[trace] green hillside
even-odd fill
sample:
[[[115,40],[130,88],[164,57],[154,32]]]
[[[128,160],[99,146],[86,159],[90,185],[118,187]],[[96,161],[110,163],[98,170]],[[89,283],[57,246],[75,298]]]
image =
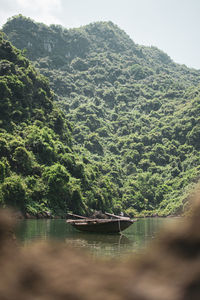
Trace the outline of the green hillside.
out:
[[[46,76],[55,94],[54,99],[62,111],[62,118],[67,119],[73,128],[72,133],[73,156],[80,160],[83,169],[91,175],[95,173],[94,178],[90,177],[87,182],[87,190],[83,182],[80,188],[82,197],[79,203],[84,203],[85,207],[96,209],[108,209],[116,212],[122,210],[134,215],[148,215],[157,214],[161,215],[178,214],[182,212],[190,189],[198,179],[200,172],[200,147],[199,143],[200,131],[199,119],[200,99],[200,71],[192,69],[174,63],[167,54],[154,47],[147,47],[136,45],[124,32],[111,22],[98,22],[76,29],[68,29],[55,25],[47,26],[33,21],[22,16],[18,16],[9,20],[3,27],[8,39],[25,53],[40,73]],[[27,115],[22,112],[23,122],[33,122],[34,115],[30,110]],[[81,179],[81,170],[77,170],[76,185]],[[43,112],[43,118],[50,118],[50,113]],[[69,132],[69,124],[66,131],[62,127],[62,135]],[[63,161],[59,159],[52,162],[58,162],[63,166]],[[58,142],[52,137],[55,148]],[[49,123],[50,119],[41,121]],[[48,167],[54,166],[50,161]],[[6,127],[14,125],[6,123]],[[17,111],[18,103],[14,104]],[[42,110],[49,109],[42,106]],[[13,114],[14,105],[11,105]],[[14,123],[18,126],[18,120]]]
[[[10,205],[20,209],[22,212],[34,215],[44,216],[50,214],[64,216],[67,211],[81,212],[84,213],[88,211],[88,206],[89,198],[94,199],[99,196],[99,186],[104,184],[104,190],[100,193],[106,202],[99,204],[99,209],[107,209],[111,211],[115,206],[115,201],[116,193],[112,187],[108,182],[106,176],[102,177],[98,165],[91,162],[84,156],[73,151],[71,136],[72,125],[68,122],[61,111],[53,102],[53,93],[50,89],[47,79],[39,74],[31,65],[29,61],[23,56],[21,52],[11,45],[10,42],[6,41],[1,32],[0,37],[0,122],[0,200],[1,206]]]

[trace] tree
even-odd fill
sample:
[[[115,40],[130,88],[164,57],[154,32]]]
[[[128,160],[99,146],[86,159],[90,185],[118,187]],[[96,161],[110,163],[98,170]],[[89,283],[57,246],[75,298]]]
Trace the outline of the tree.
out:
[[[4,203],[7,205],[19,208],[24,211],[25,207],[26,197],[26,188],[20,176],[15,176],[9,177],[6,178],[2,185],[2,194]]]

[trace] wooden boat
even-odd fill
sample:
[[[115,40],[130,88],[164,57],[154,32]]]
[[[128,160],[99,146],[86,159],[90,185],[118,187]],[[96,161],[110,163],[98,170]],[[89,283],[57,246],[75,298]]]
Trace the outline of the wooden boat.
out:
[[[131,220],[130,218],[113,215],[114,214],[104,213],[108,216],[112,218],[108,219],[104,219],[90,218],[79,216],[80,215],[68,214],[68,215],[77,218],[75,219],[68,219],[66,222],[71,225],[75,228],[81,231],[93,232],[98,233],[119,233],[127,228],[135,222],[137,220]]]

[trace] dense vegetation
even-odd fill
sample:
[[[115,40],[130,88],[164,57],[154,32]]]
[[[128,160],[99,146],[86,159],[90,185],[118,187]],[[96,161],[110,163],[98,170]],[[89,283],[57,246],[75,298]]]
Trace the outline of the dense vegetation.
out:
[[[2,201],[6,202],[5,185],[16,181],[22,188],[14,192],[16,200],[24,198],[25,206],[33,210],[37,205],[52,208],[56,204],[61,210],[68,209],[79,211],[87,208],[108,210],[118,212],[122,210],[134,215],[149,215],[156,214],[163,215],[182,213],[191,186],[197,181],[200,174],[200,148],[199,144],[200,132],[199,118],[200,104],[200,72],[174,63],[166,54],[154,47],[146,47],[137,45],[121,30],[111,22],[100,22],[79,28],[69,30],[56,25],[47,26],[33,21],[20,15],[11,19],[4,25],[3,30],[14,45],[22,50],[40,72],[48,78],[56,101],[62,112],[52,103],[52,94],[44,77],[38,75],[28,62],[15,48],[18,60],[14,61],[10,58],[1,55],[1,70],[7,70],[11,73],[3,73],[2,82],[5,82],[3,108],[6,113],[1,115],[3,129],[1,135],[3,147],[1,153],[3,174],[1,181]],[[36,146],[38,140],[42,143],[41,148]],[[19,61],[23,61],[25,65],[20,65]]]
[[[53,95],[46,78],[38,74],[21,52],[4,39],[3,34],[0,34],[0,120],[1,124],[0,135],[0,201],[1,205],[10,205],[19,208],[25,213],[29,213],[33,215],[43,215],[51,213],[54,215],[65,215],[67,211],[85,212],[90,203],[91,199],[99,198],[99,209],[107,209],[111,211],[111,207],[114,208],[115,193],[112,189],[112,184],[109,184],[106,177],[101,178],[101,174],[97,165],[93,164],[85,157],[74,152],[71,143],[71,124],[66,119],[61,111],[53,104]],[[103,190],[99,191],[102,184]]]

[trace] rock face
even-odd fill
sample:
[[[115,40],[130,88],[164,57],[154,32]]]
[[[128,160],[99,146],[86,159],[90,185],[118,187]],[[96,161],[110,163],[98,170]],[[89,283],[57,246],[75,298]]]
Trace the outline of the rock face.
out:
[[[123,299],[152,300],[200,300],[200,294],[200,200],[194,207],[192,216],[182,222],[182,226],[168,229],[163,232],[159,241],[155,241],[151,248],[147,250],[147,252],[136,258],[134,256],[125,262],[116,263],[112,262],[94,261],[87,255],[82,253],[76,252],[65,245],[51,244],[35,244],[23,249],[13,245],[13,240],[9,233],[13,227],[12,220],[7,214],[1,212],[0,219],[0,263],[1,267],[0,280],[0,299],[84,299],[105,299],[118,300]]]

